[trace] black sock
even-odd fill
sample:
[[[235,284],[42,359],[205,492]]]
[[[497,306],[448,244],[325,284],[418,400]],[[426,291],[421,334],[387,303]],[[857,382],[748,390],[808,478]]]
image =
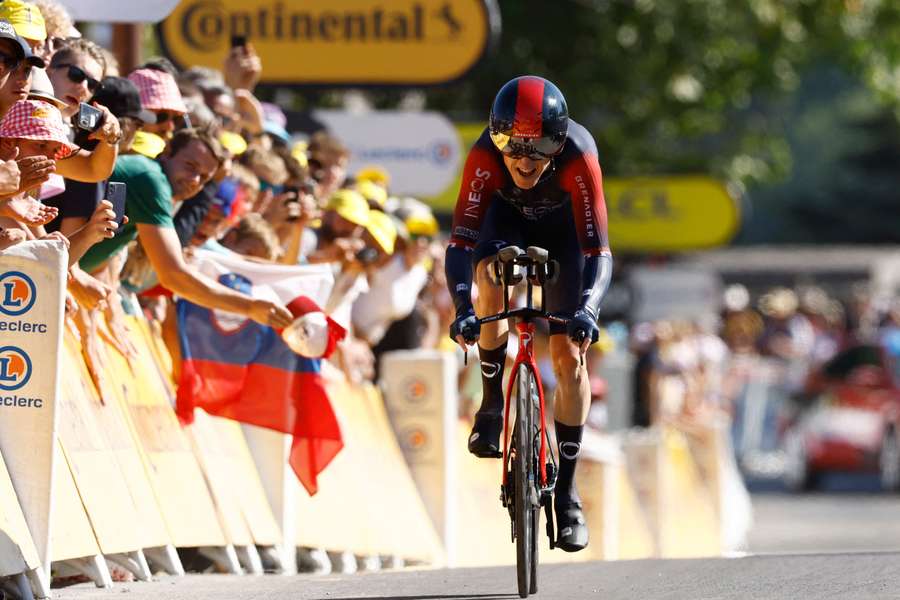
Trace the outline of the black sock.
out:
[[[555,487],[555,496],[560,504],[566,504],[570,501],[580,502],[575,485],[574,476],[577,459],[581,449],[583,426],[571,426],[555,421],[555,426],[558,448],[559,471]]]
[[[503,386],[503,377],[506,358],[507,343],[505,342],[495,349],[486,349],[479,345],[479,356],[481,363],[483,397],[480,412],[496,414],[502,413],[504,405]]]

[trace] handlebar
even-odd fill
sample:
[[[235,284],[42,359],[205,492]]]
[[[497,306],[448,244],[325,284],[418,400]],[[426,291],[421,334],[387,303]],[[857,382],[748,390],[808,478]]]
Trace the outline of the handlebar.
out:
[[[542,294],[540,310],[533,306],[533,288],[536,286],[543,290],[544,285],[555,281],[559,271],[559,266],[556,260],[550,260],[547,250],[531,245],[524,251],[515,246],[506,246],[499,251],[496,260],[488,267],[494,271],[490,274],[493,282],[504,287],[504,307],[501,313],[478,319],[479,324],[489,323],[513,317],[527,319],[542,318],[554,323],[566,325],[569,320],[549,313],[544,309],[544,299]],[[509,306],[509,288],[521,282],[524,278],[527,283],[525,307],[511,310]],[[525,275],[516,272],[515,266],[524,267]]]

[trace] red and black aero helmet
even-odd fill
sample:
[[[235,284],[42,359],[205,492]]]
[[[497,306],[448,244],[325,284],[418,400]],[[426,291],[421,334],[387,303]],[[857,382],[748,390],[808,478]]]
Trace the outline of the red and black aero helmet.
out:
[[[522,76],[511,80],[500,89],[493,103],[490,116],[490,134],[494,144],[503,154],[511,156],[527,156],[533,159],[548,158],[558,153],[566,142],[568,125],[568,110],[563,94],[552,82],[537,76]]]

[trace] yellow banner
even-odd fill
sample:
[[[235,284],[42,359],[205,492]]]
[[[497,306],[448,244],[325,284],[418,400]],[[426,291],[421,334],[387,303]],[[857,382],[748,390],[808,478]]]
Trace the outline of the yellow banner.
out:
[[[245,36],[260,55],[264,67],[262,83],[342,85],[374,85],[437,84],[460,78],[479,61],[486,49],[491,30],[488,8],[483,0],[392,0],[388,3],[369,0],[260,0],[254,3],[243,0],[184,0],[159,27],[160,42],[168,56],[183,68],[197,65],[220,68],[230,48],[232,36]]]
[[[612,178],[603,181],[609,219],[610,244],[614,253],[624,250],[646,252],[684,251],[721,246],[731,241],[740,226],[740,213],[738,205],[721,182],[705,176],[670,176],[622,179]]]

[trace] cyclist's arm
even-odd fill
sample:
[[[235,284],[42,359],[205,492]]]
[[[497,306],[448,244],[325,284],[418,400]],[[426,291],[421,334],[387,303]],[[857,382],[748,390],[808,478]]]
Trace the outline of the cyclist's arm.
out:
[[[561,184],[570,195],[580,243],[584,256],[584,266],[582,274],[581,307],[590,313],[592,317],[597,318],[600,304],[609,287],[613,269],[613,261],[608,239],[606,206],[602,186],[602,173],[596,154],[586,150],[565,165],[561,172]]]
[[[457,317],[472,310],[471,297],[471,286],[473,278],[472,251],[477,243],[482,221],[494,193],[501,185],[503,166],[495,153],[483,143],[486,136],[483,135],[469,153],[463,172],[461,186],[455,210],[450,241],[446,252],[445,269],[448,287],[455,304]],[[487,144],[491,143],[488,137]]]

